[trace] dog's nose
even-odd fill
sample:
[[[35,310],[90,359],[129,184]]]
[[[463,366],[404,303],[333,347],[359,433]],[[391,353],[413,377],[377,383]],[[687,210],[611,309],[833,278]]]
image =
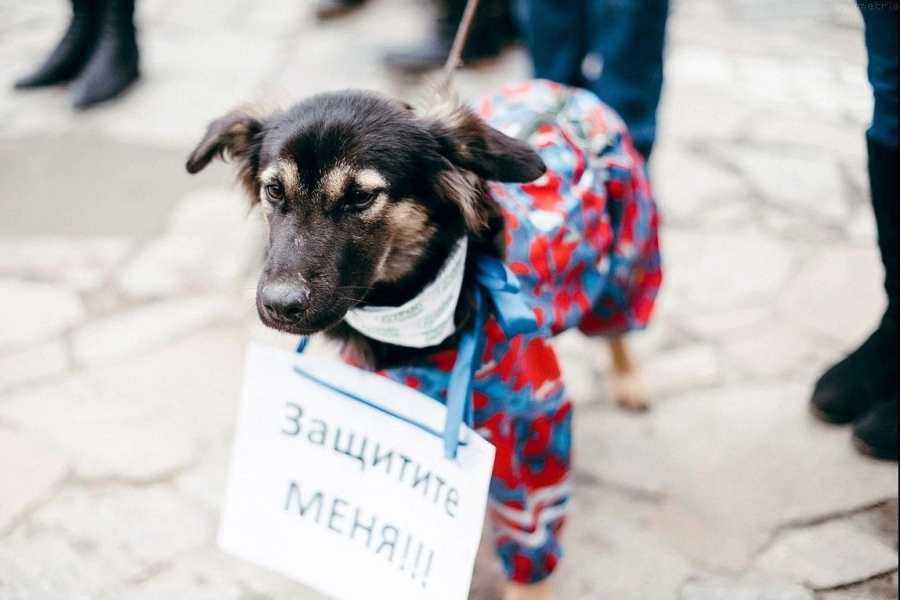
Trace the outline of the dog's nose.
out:
[[[310,290],[305,286],[294,283],[274,282],[266,285],[262,291],[261,302],[269,317],[275,320],[293,324],[299,321],[310,304]]]

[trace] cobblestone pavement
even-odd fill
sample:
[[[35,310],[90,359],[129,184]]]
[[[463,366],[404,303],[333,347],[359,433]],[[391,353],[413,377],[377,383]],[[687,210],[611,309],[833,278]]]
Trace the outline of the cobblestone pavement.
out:
[[[121,101],[99,110],[73,115],[65,89],[13,93],[10,82],[43,56],[65,24],[62,0],[0,1],[0,600],[316,599],[312,591],[221,554],[213,545],[247,339],[289,347],[293,341],[261,330],[251,301],[261,233],[224,166],[189,180],[180,166],[208,120],[255,97],[299,97],[328,88],[367,87],[415,99],[425,96],[418,82],[393,79],[378,60],[383,50],[427,35],[427,11],[409,0],[375,0],[336,24],[316,24],[309,3],[280,0],[140,0],[145,79]],[[662,210],[668,278],[653,328],[636,337],[638,350],[656,397],[654,410],[639,416],[620,412],[603,399],[601,351],[575,334],[558,340],[578,409],[576,492],[568,541],[569,556],[556,582],[563,600],[864,600],[897,599],[897,466],[865,460],[851,450],[848,430],[820,425],[807,416],[806,403],[816,373],[867,335],[883,307],[873,221],[867,202],[863,131],[870,111],[860,20],[851,1],[679,0],[674,6],[660,146],[652,166]],[[461,71],[457,85],[465,97],[528,74],[522,51],[510,50],[500,61]],[[496,568],[488,554],[480,561],[473,599],[496,599]]]

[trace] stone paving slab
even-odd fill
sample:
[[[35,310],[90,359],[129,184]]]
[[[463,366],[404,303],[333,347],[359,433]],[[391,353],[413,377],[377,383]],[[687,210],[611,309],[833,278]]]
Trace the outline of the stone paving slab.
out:
[[[171,494],[165,486],[133,488],[115,485],[97,488],[71,487],[62,491],[57,499],[38,510],[27,524],[10,535],[0,549],[0,599],[94,598],[106,590],[159,568],[172,558],[188,550],[208,543],[208,517]]]
[[[43,382],[47,380],[66,373],[70,363],[66,346],[61,341],[51,341],[26,348],[18,351],[8,352],[0,355],[0,393],[31,383]]]
[[[35,388],[12,396],[0,403],[0,420],[28,430],[39,439],[48,440],[71,456],[78,476],[90,479],[123,479],[141,481],[164,479],[192,464],[208,449],[229,440],[233,425],[244,354],[244,340],[240,327],[206,331],[175,341],[164,348],[151,348],[129,360],[84,371],[58,384]]]
[[[117,264],[121,262],[130,250],[133,243],[130,239],[121,237],[97,238],[83,238],[56,236],[0,236],[0,274],[16,278],[47,281],[61,281],[69,284],[81,291],[91,291],[101,287]]]
[[[896,600],[898,596],[898,577],[896,572],[890,576],[879,578],[873,580],[836,591],[826,592],[819,594],[818,600]]]
[[[198,189],[174,207],[165,234],[151,241],[124,266],[115,280],[115,287],[130,299],[144,300],[190,294],[234,291],[234,283],[258,265],[264,241],[263,224],[258,210],[250,213],[248,202],[241,192],[233,188],[212,187]]]
[[[695,573],[694,567],[683,557],[669,547],[662,538],[646,528],[630,514],[634,509],[630,506],[617,506],[608,495],[586,486],[575,488],[573,515],[566,539],[573,546],[559,574],[558,585],[561,597],[574,600],[614,599],[623,600],[645,600],[651,598],[662,600],[677,600],[676,591],[681,584]]]
[[[0,278],[0,305],[6,308],[0,315],[0,349],[21,348],[35,341],[41,341],[55,337],[83,321],[86,316],[84,305],[75,291],[66,285],[55,283],[32,282],[14,279]]]
[[[761,571],[777,573],[789,579],[816,589],[833,589],[896,571],[898,567],[898,559],[896,551],[875,538],[861,531],[851,523],[834,522],[793,531],[781,537],[755,561],[754,567]]]
[[[734,385],[701,392],[686,392],[670,399],[645,416],[639,417],[582,409],[576,422],[577,468],[600,481],[648,496],[665,498],[665,509],[653,524],[698,560],[708,564],[742,570],[767,541],[766,531],[780,524],[809,521],[880,502],[897,495],[896,465],[878,465],[846,452],[847,434],[842,430],[815,423],[806,413],[806,386],[758,387]],[[727,552],[719,547],[729,535],[738,535],[743,544],[730,543]],[[699,540],[688,534],[696,530],[707,530]],[[846,485],[851,475],[855,484]],[[766,482],[759,485],[744,482]]]
[[[736,582],[725,580],[711,580],[705,581],[691,582],[682,589],[681,600],[814,600],[813,594],[807,589],[798,585],[763,582]]]
[[[0,427],[0,454],[4,459],[0,464],[0,498],[4,499],[0,507],[0,535],[10,529],[19,517],[26,515],[45,498],[51,495],[62,482],[68,471],[68,462],[65,456],[35,444],[19,433]]]
[[[155,302],[95,321],[73,332],[72,343],[74,358],[80,365],[91,365],[109,363],[160,347],[169,341],[191,332],[228,319],[240,309],[233,304],[229,296],[208,295],[181,299],[168,299]]]

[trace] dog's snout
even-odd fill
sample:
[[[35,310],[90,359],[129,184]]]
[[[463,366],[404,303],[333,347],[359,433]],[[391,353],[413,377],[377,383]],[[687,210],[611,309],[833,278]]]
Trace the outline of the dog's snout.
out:
[[[310,305],[310,289],[302,284],[282,282],[274,282],[265,286],[261,295],[261,303],[270,318],[274,320],[293,324],[298,322]]]

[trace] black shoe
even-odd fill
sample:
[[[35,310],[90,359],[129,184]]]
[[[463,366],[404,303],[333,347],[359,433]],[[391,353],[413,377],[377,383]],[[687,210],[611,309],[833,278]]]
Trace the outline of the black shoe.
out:
[[[443,67],[449,55],[453,41],[435,37],[417,46],[389,51],[384,58],[385,63],[390,68],[414,74]],[[463,53],[462,60],[469,63],[494,58],[501,54],[502,48],[499,43],[488,43],[482,42],[476,45],[469,43]]]
[[[871,457],[882,460],[898,460],[898,443],[900,443],[900,425],[898,425],[898,396],[896,393],[891,399],[876,404],[857,421],[854,426],[854,444],[860,452]]]
[[[814,415],[821,420],[835,424],[849,424],[865,413],[877,399],[885,397],[896,390],[896,381],[893,388],[884,363],[889,355],[890,335],[886,328],[882,327],[875,331],[858,349],[826,371],[816,383],[811,402],[811,409]]]
[[[139,55],[133,18],[134,12],[134,0],[103,0],[103,8],[102,21],[98,43],[83,71],[72,85],[73,106],[78,109],[83,109],[114,98],[124,91],[128,86],[139,78]]]
[[[418,73],[442,67],[449,55],[452,43],[441,37],[434,37],[416,46],[388,51],[384,57],[384,62],[389,68],[410,73]]]
[[[388,67],[413,74],[443,67],[448,57],[466,6],[465,0],[447,0],[444,7],[446,13],[437,18],[431,38],[417,46],[390,51],[385,55],[384,60]],[[509,13],[505,3],[489,0],[481,5],[476,13],[469,36],[463,50],[462,61],[468,63],[495,58],[500,55],[505,45],[516,38]]]
[[[69,81],[75,78],[87,62],[96,43],[99,23],[99,0],[72,0],[73,17],[66,32],[56,47],[40,67],[33,72],[17,80],[14,85],[18,90],[53,85]]]
[[[315,7],[316,17],[322,20],[326,20],[342,16],[360,7],[364,4],[364,0],[317,0]]]

